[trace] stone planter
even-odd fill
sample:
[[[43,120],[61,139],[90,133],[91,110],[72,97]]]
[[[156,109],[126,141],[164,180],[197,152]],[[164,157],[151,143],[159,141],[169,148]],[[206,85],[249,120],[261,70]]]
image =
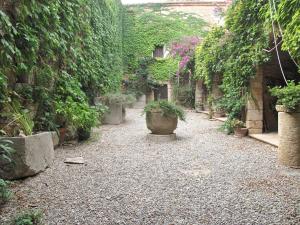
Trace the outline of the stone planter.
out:
[[[295,110],[290,110],[281,105],[276,105],[276,109],[278,112],[278,127],[279,141],[278,154],[279,162],[283,165],[296,168],[300,168],[300,106]]]
[[[22,178],[35,175],[43,171],[53,163],[54,157],[54,150],[51,132],[46,132],[24,137],[18,137],[4,138],[13,142],[12,146],[15,151],[13,154],[12,159],[14,163],[9,163],[0,160],[0,176],[1,178],[10,180]]]
[[[178,121],[178,117],[176,116],[171,117],[169,116],[162,116],[161,112],[159,111],[154,111],[152,112],[147,112],[146,115],[146,119],[147,127],[150,131],[151,129],[152,134],[162,135],[166,135],[173,134],[174,131],[177,127]]]
[[[121,124],[124,120],[125,119],[126,111],[122,104],[110,104],[106,105],[109,107],[109,112],[105,113],[103,121],[104,124],[117,125]]]
[[[221,110],[215,110],[217,111],[213,111],[215,112],[213,113],[215,118],[218,118],[225,117],[225,112]]]
[[[241,138],[247,136],[248,133],[248,129],[246,128],[234,128],[234,136],[237,137]]]

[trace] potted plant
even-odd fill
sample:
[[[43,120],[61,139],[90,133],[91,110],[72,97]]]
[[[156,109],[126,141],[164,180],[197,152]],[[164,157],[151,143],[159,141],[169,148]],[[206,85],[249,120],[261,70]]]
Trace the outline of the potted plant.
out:
[[[65,125],[61,128],[67,128],[65,127],[71,128],[73,127],[77,133],[79,142],[80,141],[90,138],[91,128],[97,124],[98,120],[98,113],[95,107],[90,107],[86,102],[82,102],[74,101],[74,99],[70,97],[67,97],[66,101],[58,100],[55,105],[56,109],[56,112],[60,118],[63,118],[64,124]],[[66,133],[65,129],[60,129],[60,132],[65,131],[62,133],[60,133],[60,135],[64,135]]]
[[[112,94],[108,94],[103,97],[102,96],[102,101],[109,109],[105,114],[103,119],[103,123],[105,124],[118,125],[122,123],[125,119],[126,113],[126,107],[134,102],[133,98],[128,96],[121,93],[114,93]]]
[[[278,112],[278,130],[279,138],[278,157],[281,164],[292,167],[300,168],[300,84],[290,81],[286,87],[276,87],[271,89],[271,95],[278,98],[276,109]]]
[[[234,131],[234,135],[237,137],[243,137],[247,136],[248,132],[248,129],[246,128],[245,123],[237,119],[233,119],[231,122],[231,126],[233,127]]]
[[[148,103],[144,109],[144,113],[146,114],[146,119],[147,127],[150,131],[151,129],[152,134],[162,135],[166,135],[173,134],[174,130],[177,128],[178,118],[184,121],[185,119],[185,115],[184,110],[172,103],[165,100],[161,100],[159,101],[153,101],[149,103]]]

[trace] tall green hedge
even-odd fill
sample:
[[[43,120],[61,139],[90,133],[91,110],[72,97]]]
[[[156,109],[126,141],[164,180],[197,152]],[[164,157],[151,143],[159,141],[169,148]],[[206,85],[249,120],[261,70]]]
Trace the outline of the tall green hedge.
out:
[[[282,0],[260,0],[256,1],[250,0],[236,0],[229,9],[226,14],[226,23],[224,28],[216,28],[211,31],[198,49],[196,56],[196,63],[197,73],[195,79],[203,78],[210,87],[212,78],[217,73],[223,73],[223,83],[221,87],[224,93],[221,103],[221,105],[229,114],[229,119],[241,117],[241,112],[246,103],[247,98],[249,95],[249,82],[251,77],[255,76],[257,67],[268,61],[272,55],[264,50],[274,46],[272,42],[272,18],[275,26],[275,34],[279,42],[282,37],[282,49],[288,51],[296,63],[299,64],[300,60],[299,48],[300,44],[299,34],[300,22],[300,1]]]
[[[68,99],[73,104],[68,104],[75,110],[81,103],[88,112],[88,103],[91,103],[94,96],[118,89],[121,81],[123,64],[122,59],[122,21],[123,9],[120,0],[53,0],[49,1],[41,0],[23,0],[15,1],[5,0],[0,9],[0,86],[1,90],[0,99],[2,106],[12,98],[16,98],[20,101],[25,98],[29,98],[40,105],[36,119],[36,129],[50,129],[50,123],[54,123],[55,112],[56,108],[54,102],[64,102]],[[17,91],[15,83],[25,83],[29,84],[26,91]]]

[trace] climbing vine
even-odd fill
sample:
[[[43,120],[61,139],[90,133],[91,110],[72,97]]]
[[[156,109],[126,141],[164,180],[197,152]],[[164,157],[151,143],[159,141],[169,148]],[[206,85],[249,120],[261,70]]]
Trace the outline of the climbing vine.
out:
[[[226,30],[222,27],[215,27],[211,31],[203,41],[202,44],[197,47],[195,53],[195,61],[197,62],[195,68],[195,73],[193,77],[195,80],[202,79],[206,82],[205,83],[209,90],[211,90],[213,76],[219,73],[224,72],[224,58],[226,52],[224,50],[226,38],[225,34]]]
[[[174,41],[179,40],[186,36],[202,37],[206,33],[204,28],[206,24],[204,20],[192,14],[188,14],[180,12],[171,11],[163,7],[157,5],[152,7],[151,6],[145,7],[146,6],[127,7],[125,11],[124,22],[124,56],[125,70],[129,72],[134,72],[138,66],[139,59],[145,57],[151,57],[156,46],[167,45],[167,47]]]
[[[106,0],[69,0],[65,1],[55,0],[51,1],[33,0],[22,0],[18,1],[5,1],[5,7],[0,9],[0,84],[1,90],[0,103],[8,103],[12,99],[22,102],[24,98],[29,99],[38,105],[38,110],[35,118],[35,130],[49,130],[58,125],[56,119],[58,103],[68,101],[67,107],[69,112],[85,118],[85,112],[94,113],[89,105],[96,95],[118,89],[120,85],[122,74],[122,15],[123,9],[120,1]],[[17,85],[32,90],[23,96],[24,91],[16,90]],[[80,121],[77,127],[84,127],[84,119],[76,119]],[[57,90],[65,90],[60,92]]]

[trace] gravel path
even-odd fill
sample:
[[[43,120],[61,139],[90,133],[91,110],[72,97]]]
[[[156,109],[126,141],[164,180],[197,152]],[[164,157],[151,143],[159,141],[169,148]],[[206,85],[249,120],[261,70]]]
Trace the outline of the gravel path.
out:
[[[300,224],[300,171],[279,166],[276,161],[276,149],[272,147],[249,138],[240,139],[218,132],[219,122],[206,120],[206,115],[188,112],[187,123],[180,123],[177,130],[178,140],[168,143],[158,144],[147,142],[146,137],[147,131],[144,118],[140,116],[140,110],[130,109],[127,116],[127,122],[118,126],[103,126],[97,131],[93,140],[83,144],[61,148],[56,150],[56,158],[53,166],[37,176],[15,183],[13,189],[16,197],[1,210],[0,224],[4,223],[11,215],[27,208],[38,208],[43,210],[45,214],[45,224],[62,225],[148,224],[171,225],[186,225],[199,224],[220,225],[224,224],[233,225],[253,224],[262,225],[279,224],[277,225]],[[63,163],[64,158],[82,156],[87,160],[87,165],[67,165]]]

